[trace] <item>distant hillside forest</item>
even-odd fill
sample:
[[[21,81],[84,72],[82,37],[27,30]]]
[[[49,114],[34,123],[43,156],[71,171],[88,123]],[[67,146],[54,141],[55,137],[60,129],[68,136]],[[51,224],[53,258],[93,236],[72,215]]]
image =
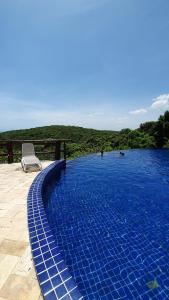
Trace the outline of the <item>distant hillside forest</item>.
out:
[[[102,150],[107,151],[124,149],[145,148],[169,148],[169,111],[167,111],[159,117],[158,121],[153,121],[140,124],[140,126],[138,129],[134,130],[127,128],[120,131],[116,131],[98,130],[82,128],[82,127],[56,125],[40,127],[22,130],[18,130],[3,132],[0,133],[0,140],[11,139],[48,139],[55,138],[53,139],[62,138],[71,139],[67,146],[67,157],[72,158],[89,153],[98,152]],[[0,149],[1,153],[5,151],[4,149]]]

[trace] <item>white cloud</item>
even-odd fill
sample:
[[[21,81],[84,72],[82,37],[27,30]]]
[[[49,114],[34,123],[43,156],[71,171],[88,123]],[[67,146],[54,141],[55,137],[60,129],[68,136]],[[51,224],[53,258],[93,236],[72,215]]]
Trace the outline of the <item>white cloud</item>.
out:
[[[153,110],[157,110],[155,111],[161,110],[165,111],[165,110],[169,109],[169,94],[163,94],[153,99],[153,103],[149,106],[146,108],[142,108],[128,112],[131,114],[134,115],[139,115],[147,113]]]
[[[137,115],[143,114],[147,113],[147,109],[143,108],[139,109],[131,111],[130,110],[130,114]]]
[[[153,99],[153,102],[151,106],[150,107],[150,108],[155,109],[164,109],[164,110],[169,108],[169,94],[165,94],[161,95]]]

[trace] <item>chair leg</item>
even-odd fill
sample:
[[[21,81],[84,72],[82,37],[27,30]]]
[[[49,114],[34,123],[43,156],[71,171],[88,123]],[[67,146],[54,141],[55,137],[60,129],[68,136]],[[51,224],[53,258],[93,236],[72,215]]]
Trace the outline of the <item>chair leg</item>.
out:
[[[24,165],[21,160],[21,165],[24,172],[26,171],[24,169]]]

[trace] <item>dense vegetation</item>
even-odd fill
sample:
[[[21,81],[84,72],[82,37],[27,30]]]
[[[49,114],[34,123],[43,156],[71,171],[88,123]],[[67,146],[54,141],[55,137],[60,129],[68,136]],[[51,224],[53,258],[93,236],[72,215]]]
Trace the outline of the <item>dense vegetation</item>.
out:
[[[95,152],[99,152],[102,150],[107,151],[123,149],[144,148],[169,148],[169,111],[166,111],[163,115],[159,117],[158,121],[154,122],[148,122],[141,124],[137,130],[123,129],[119,132],[115,131],[111,131],[88,129],[80,127],[55,125],[51,126],[40,127],[22,130],[17,130],[0,133],[0,139],[41,139],[62,138],[71,139],[67,147],[67,154],[69,158],[75,157],[86,153]],[[6,150],[1,149],[1,153]]]

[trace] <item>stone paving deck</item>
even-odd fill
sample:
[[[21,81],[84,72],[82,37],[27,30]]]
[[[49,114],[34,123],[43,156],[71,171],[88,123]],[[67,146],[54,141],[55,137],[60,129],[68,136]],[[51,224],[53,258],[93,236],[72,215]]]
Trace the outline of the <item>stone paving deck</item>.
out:
[[[29,242],[28,228],[27,223],[27,196],[29,188],[33,180],[38,173],[37,172],[27,173],[23,172],[19,164],[0,164],[0,300],[38,300],[43,299],[41,295],[33,264]],[[42,162],[43,168],[49,165],[52,162],[46,161]]]

